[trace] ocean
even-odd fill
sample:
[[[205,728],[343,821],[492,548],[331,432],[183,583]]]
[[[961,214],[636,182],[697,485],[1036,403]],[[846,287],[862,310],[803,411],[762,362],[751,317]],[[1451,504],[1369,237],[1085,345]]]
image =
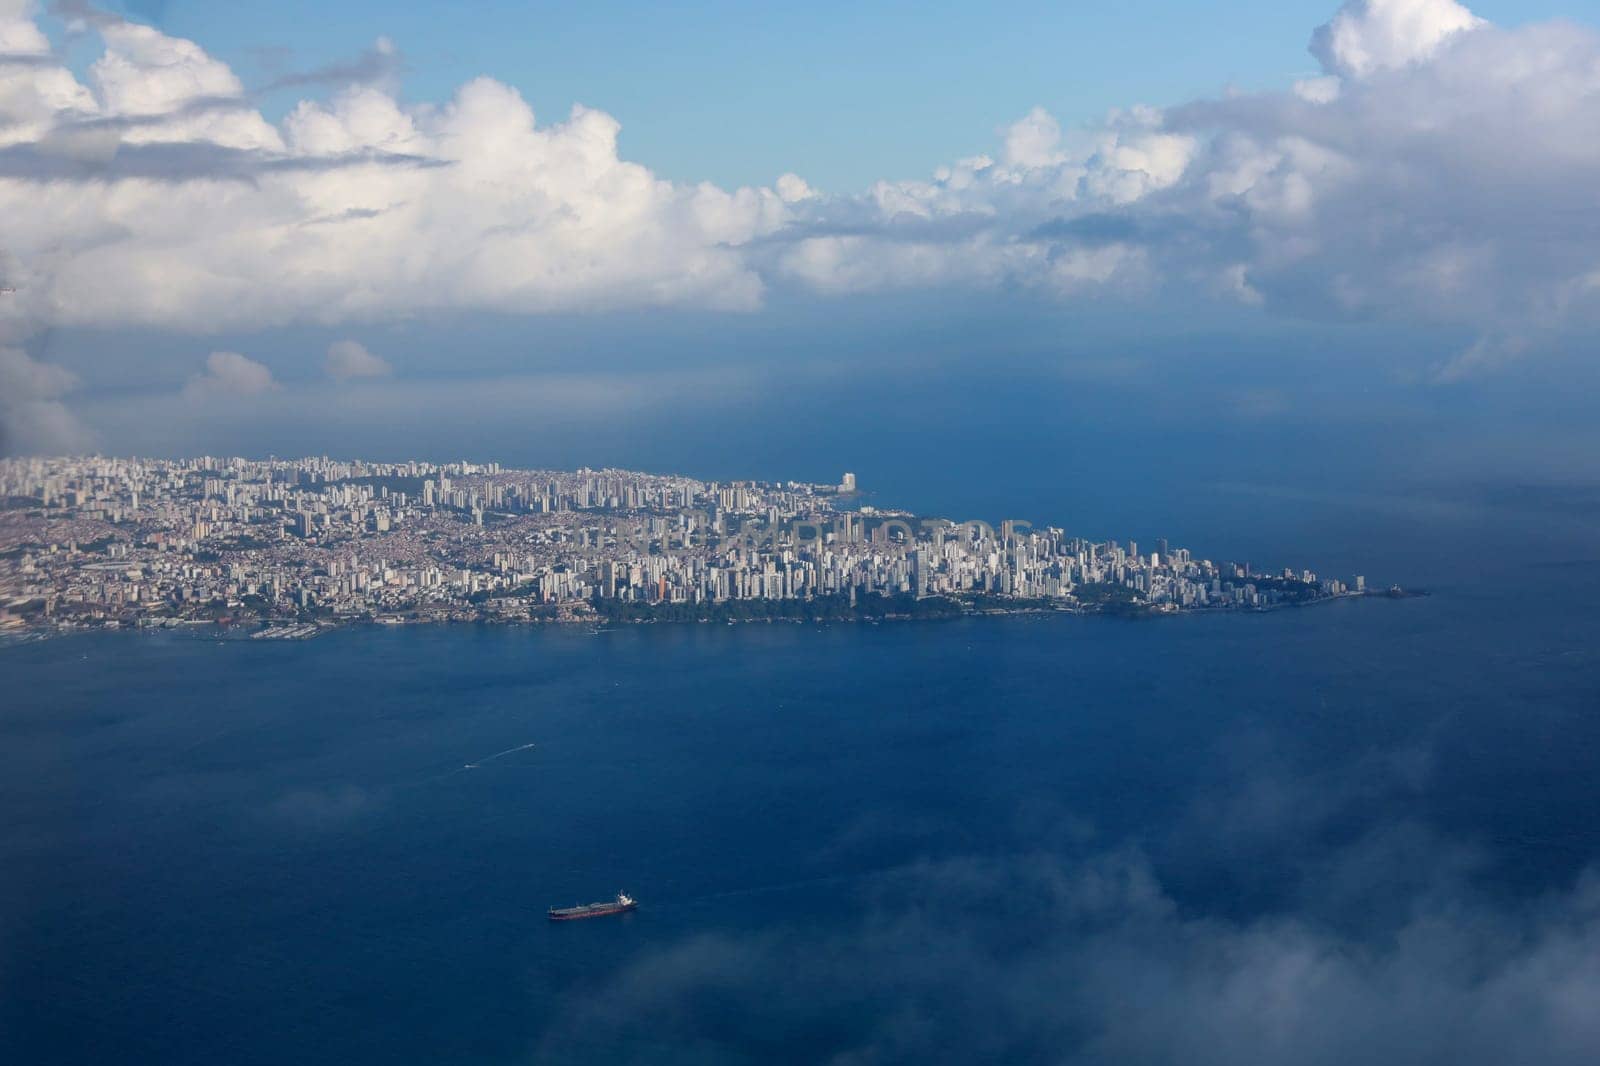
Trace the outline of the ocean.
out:
[[[1569,994],[1598,909],[1586,871],[1600,853],[1593,784],[1600,761],[1600,565],[1502,554],[1497,572],[1441,583],[1426,598],[1337,602],[1279,612],[1133,620],[1059,616],[852,625],[638,626],[597,633],[579,628],[354,628],[302,643],[219,640],[204,632],[83,635],[0,648],[0,1061],[20,1063],[1046,1062],[1489,1061],[1537,1032],[1562,1040],[1542,1062],[1593,1046],[1530,1009]],[[550,924],[546,907],[609,898],[623,889],[641,901],[634,915]],[[1514,992],[1529,973],[1548,973],[1550,989]]]

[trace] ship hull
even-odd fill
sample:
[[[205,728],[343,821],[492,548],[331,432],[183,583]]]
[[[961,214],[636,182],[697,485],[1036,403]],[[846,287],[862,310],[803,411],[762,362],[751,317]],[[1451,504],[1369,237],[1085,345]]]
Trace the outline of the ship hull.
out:
[[[570,921],[611,916],[633,911],[637,905],[633,903],[627,904],[609,904],[578,908],[560,909],[549,910],[549,919],[553,921]]]

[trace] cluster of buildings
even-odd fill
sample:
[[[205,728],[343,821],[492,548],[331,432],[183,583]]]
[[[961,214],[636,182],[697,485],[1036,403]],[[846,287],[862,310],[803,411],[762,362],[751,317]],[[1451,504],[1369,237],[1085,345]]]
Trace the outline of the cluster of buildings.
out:
[[[718,482],[617,470],[563,472],[502,469],[498,464],[212,458],[174,460],[93,457],[0,460],[0,629],[267,621],[272,634],[307,635],[314,625],[343,621],[580,620],[596,617],[596,605],[690,606],[742,601],[818,601],[859,604],[862,597],[948,597],[978,609],[1138,609],[1260,608],[1364,592],[1364,582],[1320,579],[1312,572],[1253,573],[1248,564],[1211,562],[1159,540],[1148,552],[1135,543],[1093,542],[1022,522],[951,522],[861,505],[852,473],[833,486],[794,482]]]

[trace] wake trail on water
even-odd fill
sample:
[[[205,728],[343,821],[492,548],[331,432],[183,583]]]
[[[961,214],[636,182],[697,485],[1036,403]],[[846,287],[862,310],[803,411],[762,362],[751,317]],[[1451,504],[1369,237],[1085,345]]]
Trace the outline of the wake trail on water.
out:
[[[458,773],[480,768],[488,763],[506,756],[534,748],[536,743],[528,743],[499,752],[474,762],[470,762],[464,765]]]
[[[479,769],[490,763],[508,756],[535,748],[536,744],[531,742],[526,744],[516,746],[448,770],[442,769],[436,772],[422,777],[402,787],[418,787],[451,779],[464,773]]]

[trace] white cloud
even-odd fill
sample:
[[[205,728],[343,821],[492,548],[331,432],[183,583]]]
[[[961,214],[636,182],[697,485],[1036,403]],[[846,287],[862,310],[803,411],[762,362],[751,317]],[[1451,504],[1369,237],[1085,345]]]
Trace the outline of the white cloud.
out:
[[[112,325],[135,323],[190,330],[308,321],[332,322],[443,309],[546,310],[666,306],[744,309],[758,304],[764,286],[739,247],[783,225],[787,203],[810,194],[799,178],[784,179],[782,191],[668,183],[617,155],[618,122],[602,112],[577,107],[563,122],[541,125],[517,92],[488,78],[468,82],[444,106],[405,107],[371,84],[349,87],[327,102],[304,101],[276,127],[245,103],[238,77],[194,43],[107,16],[92,23],[106,46],[83,86],[65,68],[46,63],[0,68],[0,110],[20,113],[27,122],[0,126],[17,151],[0,154],[0,214],[7,218],[6,249],[23,268],[17,301],[53,324]],[[14,13],[3,32],[38,52],[42,38],[26,16]]]
[[[50,42],[30,17],[31,5],[23,0],[0,0],[0,57],[7,57],[0,64],[0,147],[35,142],[45,136],[57,115],[94,107],[92,95],[67,71],[52,62]]]
[[[953,286],[1035,291],[1068,299],[1104,293],[1159,295],[1164,285],[1294,315],[1470,325],[1485,335],[1521,334],[1600,317],[1599,267],[1589,190],[1600,185],[1600,143],[1588,134],[1600,105],[1600,39],[1568,23],[1496,28],[1452,0],[1347,0],[1311,45],[1328,73],[1272,92],[1115,112],[1094,129],[1068,129],[1037,108],[1001,132],[994,154],[967,155],[924,180],[881,180],[860,196],[823,195],[792,173],[759,190],[668,182],[618,155],[616,119],[581,106],[560,122],[540,123],[516,91],[487,77],[466,83],[443,105],[403,105],[381,76],[355,82],[326,101],[306,100],[275,125],[248,104],[235,74],[196,44],[109,17],[93,20],[106,48],[83,84],[50,58],[49,45],[18,0],[0,0],[0,40],[31,61],[0,68],[0,195],[8,278],[19,290],[4,313],[52,325],[144,325],[200,332],[298,322],[333,324],[439,311],[533,312],[658,307],[754,309],[774,283],[835,292]],[[394,48],[381,45],[362,69],[390,70]]]
[[[1312,40],[1312,51],[1330,74],[1360,78],[1427,59],[1449,36],[1484,25],[1484,21],[1454,0],[1348,0],[1331,21],[1318,29]]]
[[[1002,162],[1008,167],[1034,168],[1055,165],[1063,161],[1065,157],[1060,152],[1061,130],[1057,120],[1042,107],[1035,107],[1026,116],[1012,124],[1003,131],[1003,143]]]
[[[954,284],[1033,289],[1060,295],[1197,289],[1270,310],[1315,319],[1385,319],[1410,326],[1467,325],[1487,335],[1554,334],[1600,321],[1600,263],[1589,190],[1600,186],[1600,144],[1588,133],[1600,108],[1600,38],[1567,22],[1504,29],[1483,21],[1453,0],[1349,0],[1312,41],[1330,74],[1261,94],[1236,94],[1161,111],[1138,107],[1113,114],[1100,129],[1068,131],[1038,108],[1004,131],[997,161],[979,157],[943,167],[928,181],[880,182],[864,197],[809,206],[774,261],[778,272],[827,291]]]
[[[98,27],[107,49],[88,71],[103,115],[157,120],[148,124],[131,124],[122,136],[127,143],[149,143],[203,141],[232,148],[282,150],[282,137],[253,108],[225,106],[230,102],[243,103],[243,86],[230,69],[190,41],[167,36],[150,27],[113,20]]]
[[[188,381],[184,389],[184,398],[193,401],[205,401],[256,396],[274,391],[278,387],[269,368],[237,352],[219,351],[210,354],[207,358],[205,370]]]
[[[1327,75],[1319,77],[1308,78],[1297,81],[1292,85],[1292,92],[1301,99],[1311,103],[1330,103],[1338,97],[1342,87],[1341,79],[1335,75]]]
[[[1600,262],[1589,191],[1600,185],[1600,143],[1587,134],[1600,107],[1600,38],[1571,24],[1550,23],[1509,30],[1492,26],[1449,0],[1350,0],[1314,40],[1331,73],[1275,92],[1233,95],[1161,111],[1137,108],[1113,114],[1101,129],[1069,132],[1037,108],[1004,132],[998,163],[982,157],[939,169],[931,181],[881,182],[859,201],[832,200],[807,211],[775,264],[780,272],[826,291],[956,284],[1036,289],[1061,295],[1199,289],[1253,306],[1315,319],[1386,319],[1411,326],[1468,325],[1487,335],[1553,335],[1600,321]]]
[[[816,194],[804,179],[792,173],[785,173],[779,177],[775,185],[775,189],[780,198],[786,203],[793,203],[813,198]]]
[[[385,377],[393,370],[386,361],[370,352],[364,345],[352,340],[343,340],[333,343],[328,349],[325,367],[329,376],[339,381],[361,378]]]

